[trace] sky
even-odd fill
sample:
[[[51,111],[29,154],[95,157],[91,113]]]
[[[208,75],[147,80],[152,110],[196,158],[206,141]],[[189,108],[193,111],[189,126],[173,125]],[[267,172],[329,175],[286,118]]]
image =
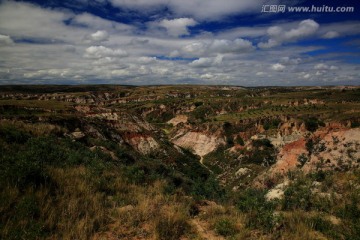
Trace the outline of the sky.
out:
[[[356,0],[196,0],[52,0],[6,1],[0,0],[0,84],[110,84],[133,85],[198,84],[252,86],[303,86],[326,85],[360,85],[360,1]]]

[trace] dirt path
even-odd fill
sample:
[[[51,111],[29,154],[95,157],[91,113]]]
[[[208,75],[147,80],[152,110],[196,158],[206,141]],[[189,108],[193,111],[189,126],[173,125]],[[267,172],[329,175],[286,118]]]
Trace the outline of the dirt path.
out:
[[[208,170],[212,173],[214,172],[206,166],[203,162],[203,157],[200,158],[200,163]]]

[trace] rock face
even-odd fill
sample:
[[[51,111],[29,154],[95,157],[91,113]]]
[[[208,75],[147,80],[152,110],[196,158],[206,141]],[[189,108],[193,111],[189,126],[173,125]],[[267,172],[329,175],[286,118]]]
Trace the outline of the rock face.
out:
[[[303,136],[303,135],[299,133],[293,133],[289,135],[280,136],[282,135],[279,132],[277,136],[278,137],[270,137],[268,138],[274,146],[278,147],[282,147],[287,144],[294,142],[304,137]]]
[[[306,143],[304,138],[302,138],[298,140],[287,144],[279,151],[277,162],[269,169],[269,173],[274,173],[272,174],[281,173],[283,174],[293,169],[297,167],[298,162],[298,157],[302,154],[307,154],[306,148],[305,145]]]
[[[178,115],[167,122],[168,124],[172,124],[174,126],[178,125],[180,123],[187,123],[188,119],[188,116],[184,115]]]
[[[326,170],[332,170],[337,169],[342,170],[354,167],[358,167],[359,165],[360,154],[358,150],[360,145],[360,128],[348,129],[332,129],[326,128],[315,133],[311,138],[307,139],[303,137],[296,141],[284,145],[280,150],[277,161],[268,171],[267,173],[271,175],[282,174],[286,173],[290,170],[293,170],[299,167],[299,157],[302,156],[307,159],[302,168],[305,172],[309,172],[319,168]],[[305,143],[311,139],[314,143],[313,150],[309,153]]]
[[[76,132],[71,133],[71,135],[70,135],[72,138],[77,140],[85,137],[85,134],[84,133],[80,131],[76,131]]]
[[[236,170],[235,176],[237,177],[241,177],[245,175],[246,175],[252,171],[248,168],[240,168],[237,172]]]
[[[360,166],[360,153],[359,149],[360,145],[360,128],[356,128],[352,129],[343,129],[334,131],[326,132],[320,132],[315,136],[321,139],[314,147],[314,152],[308,162],[303,167],[304,171],[308,172],[318,167],[319,167],[325,170],[345,170]]]
[[[196,154],[202,157],[203,156],[213,151],[220,145],[225,143],[224,139],[217,137],[219,136],[212,135],[208,135],[204,133],[200,132],[196,132],[190,131],[181,136],[176,138],[172,140],[173,143],[184,148],[189,148],[193,150]]]
[[[160,146],[153,137],[149,136],[136,135],[134,136],[128,136],[128,139],[127,137],[126,142],[136,149],[138,151],[143,154],[148,154],[154,151],[159,149]]]

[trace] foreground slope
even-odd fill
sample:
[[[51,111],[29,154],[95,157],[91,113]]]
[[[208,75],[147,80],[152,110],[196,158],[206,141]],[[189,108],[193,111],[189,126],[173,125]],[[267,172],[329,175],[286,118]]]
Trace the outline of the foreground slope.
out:
[[[360,153],[360,89],[356,87],[290,88],[250,88],[219,86],[155,86],[143,87],[121,86],[2,86],[0,90],[1,214],[0,236],[5,239],[90,239],[289,239],[356,239],[360,234],[360,175],[359,171]]]

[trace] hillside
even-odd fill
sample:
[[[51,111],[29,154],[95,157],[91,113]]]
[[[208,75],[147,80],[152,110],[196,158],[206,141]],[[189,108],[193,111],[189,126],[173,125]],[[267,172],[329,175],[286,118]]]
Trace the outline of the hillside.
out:
[[[360,239],[360,88],[348,86],[340,87],[276,87],[248,88],[229,86],[120,86],[104,85],[60,86],[0,86],[0,239],[258,239]]]

